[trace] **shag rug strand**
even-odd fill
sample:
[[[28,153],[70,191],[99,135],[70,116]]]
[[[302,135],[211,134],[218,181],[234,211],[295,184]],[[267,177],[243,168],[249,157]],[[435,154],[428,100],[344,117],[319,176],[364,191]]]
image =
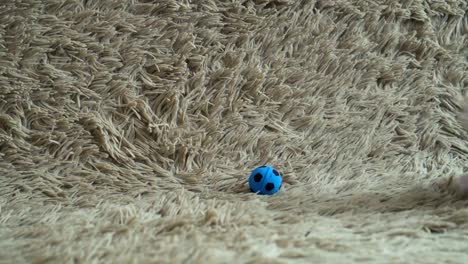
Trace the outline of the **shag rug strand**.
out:
[[[468,84],[468,3],[464,0],[352,0],[27,0],[0,0],[0,263],[378,263],[468,263],[468,202],[449,190],[452,179],[466,172],[468,161],[468,134],[459,118]],[[273,197],[250,193],[247,178],[252,170],[261,165],[273,165],[284,175],[283,189]]]

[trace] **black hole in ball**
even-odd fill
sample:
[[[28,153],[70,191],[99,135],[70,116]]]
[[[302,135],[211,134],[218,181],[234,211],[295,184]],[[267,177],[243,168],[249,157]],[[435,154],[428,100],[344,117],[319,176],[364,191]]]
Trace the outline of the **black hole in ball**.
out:
[[[263,176],[259,173],[257,173],[254,177],[254,181],[256,182],[260,182],[261,181]]]
[[[277,176],[279,176],[280,175],[278,171],[277,170],[273,170],[273,173]]]
[[[258,168],[265,168],[267,166],[261,166]]]
[[[266,191],[270,191],[274,189],[274,184],[272,183],[267,183],[265,187]]]

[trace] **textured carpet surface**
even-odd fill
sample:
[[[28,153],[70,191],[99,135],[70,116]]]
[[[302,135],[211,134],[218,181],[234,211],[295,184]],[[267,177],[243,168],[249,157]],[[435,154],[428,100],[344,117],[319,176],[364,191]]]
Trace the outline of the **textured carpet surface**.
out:
[[[452,177],[464,174],[468,163],[468,136],[459,118],[468,81],[468,22],[466,1],[326,0],[180,0],[82,1],[74,0],[0,0],[0,263],[320,263],[468,263],[468,203],[448,190]],[[265,164],[277,166],[285,178],[281,192],[271,197],[251,194],[246,181],[251,170]]]

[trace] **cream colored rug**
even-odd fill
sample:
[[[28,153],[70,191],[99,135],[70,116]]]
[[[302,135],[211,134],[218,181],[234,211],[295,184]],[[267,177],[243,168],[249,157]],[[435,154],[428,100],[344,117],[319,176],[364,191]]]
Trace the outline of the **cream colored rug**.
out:
[[[468,137],[457,118],[468,81],[468,18],[466,1],[326,0],[153,0],[107,1],[50,0],[0,1],[0,263],[468,263],[468,203],[445,189],[451,177],[461,175],[468,165]],[[283,173],[285,184],[276,196],[259,196],[249,192],[248,174],[260,165],[273,165]]]

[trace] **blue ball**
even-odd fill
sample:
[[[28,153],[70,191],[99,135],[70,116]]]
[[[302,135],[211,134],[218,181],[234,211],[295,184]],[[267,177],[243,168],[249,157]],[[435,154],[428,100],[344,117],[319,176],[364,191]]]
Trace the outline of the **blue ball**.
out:
[[[250,174],[249,180],[250,190],[253,192],[264,195],[270,195],[274,194],[279,191],[282,186],[282,177],[280,173],[274,167],[270,166],[261,166],[252,171],[251,176]]]

